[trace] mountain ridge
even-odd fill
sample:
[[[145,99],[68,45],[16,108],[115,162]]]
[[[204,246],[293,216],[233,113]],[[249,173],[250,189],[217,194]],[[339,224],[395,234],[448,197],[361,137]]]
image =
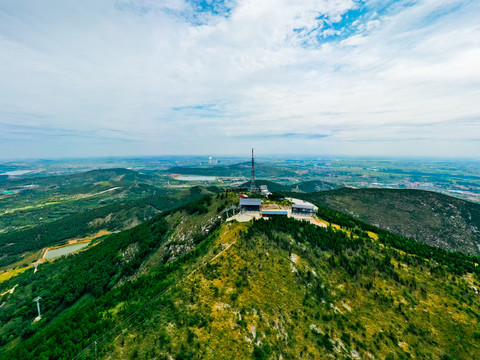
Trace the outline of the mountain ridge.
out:
[[[441,248],[454,251],[459,251],[469,254],[480,255],[480,204],[475,203],[438,193],[421,190],[369,188],[361,189],[342,188],[343,189],[307,194],[298,194],[298,197],[311,201],[318,205],[325,206],[349,215],[362,221],[403,236]]]
[[[215,176],[242,177],[250,177],[251,171],[251,162],[244,162],[230,165],[220,165],[204,167],[173,167],[163,172],[166,174],[196,175]],[[290,170],[289,168],[270,165],[260,163],[256,163],[255,166],[256,175],[259,177],[279,178],[277,177],[294,177],[298,175],[295,171]]]

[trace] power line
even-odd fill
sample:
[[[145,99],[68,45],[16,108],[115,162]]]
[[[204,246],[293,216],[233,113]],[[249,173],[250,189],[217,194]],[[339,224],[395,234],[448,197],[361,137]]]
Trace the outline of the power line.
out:
[[[142,310],[148,306],[156,300],[172,287],[176,285],[184,279],[182,277],[175,282],[168,286],[163,290],[147,302],[121,322],[111,329],[98,338],[88,346],[82,350],[78,355],[71,359],[73,360],[77,359],[84,354],[94,346],[96,347],[97,344],[101,344],[105,339],[105,338],[134,317]]]

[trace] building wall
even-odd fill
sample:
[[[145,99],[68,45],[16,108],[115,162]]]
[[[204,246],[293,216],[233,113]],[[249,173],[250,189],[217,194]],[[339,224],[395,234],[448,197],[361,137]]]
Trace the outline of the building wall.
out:
[[[305,215],[313,215],[313,210],[307,209],[293,209],[292,207],[292,214]]]
[[[259,212],[260,210],[260,206],[252,206],[242,205],[241,208],[241,212]]]

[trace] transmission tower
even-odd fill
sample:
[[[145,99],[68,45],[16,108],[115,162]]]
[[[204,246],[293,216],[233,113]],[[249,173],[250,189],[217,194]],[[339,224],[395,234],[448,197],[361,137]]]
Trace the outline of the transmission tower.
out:
[[[255,176],[254,159],[254,150],[252,147],[252,154],[251,171],[251,181],[250,190],[251,192],[255,192],[258,190],[255,183]]]

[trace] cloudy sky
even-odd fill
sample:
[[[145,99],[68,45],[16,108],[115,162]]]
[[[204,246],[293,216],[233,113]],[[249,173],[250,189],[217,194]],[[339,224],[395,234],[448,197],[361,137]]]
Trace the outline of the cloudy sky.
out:
[[[100,0],[0,0],[0,159],[75,156],[192,154],[248,154],[249,147],[255,147],[258,154],[281,154],[471,157],[480,154],[480,0],[421,0],[395,1],[373,0]]]

